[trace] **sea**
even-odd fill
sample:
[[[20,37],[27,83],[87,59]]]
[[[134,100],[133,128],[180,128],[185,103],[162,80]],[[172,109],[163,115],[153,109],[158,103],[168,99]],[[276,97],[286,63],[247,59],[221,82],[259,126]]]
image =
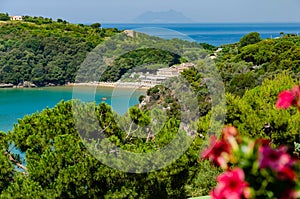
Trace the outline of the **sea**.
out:
[[[135,30],[168,39],[173,38],[179,38],[202,43],[207,43],[216,46],[237,42],[246,34],[252,32],[259,32],[262,38],[272,38],[279,37],[281,32],[285,34],[296,34],[300,33],[300,23],[253,23],[241,24],[237,23],[225,24],[208,24],[203,23],[199,24],[102,24],[102,27],[107,28],[117,28],[121,30]],[[46,87],[44,88],[22,88],[0,89],[0,130],[6,132],[12,129],[14,125],[18,122],[18,119],[22,118],[26,115],[41,111],[47,107],[53,107],[62,100],[68,100],[73,98],[73,87]],[[112,94],[115,89],[109,88],[98,88],[95,93],[94,98],[89,100],[98,103],[103,101],[111,105],[114,110],[122,115],[126,111],[128,107],[138,103],[138,98],[140,95],[145,93],[145,91],[141,91],[133,92],[125,89],[117,94]]]
[[[259,32],[262,38],[274,38],[282,36],[280,33],[289,34],[300,34],[300,23],[198,23],[176,24],[156,24],[152,23],[128,24],[119,24],[115,23],[113,24],[102,24],[102,28],[117,28],[121,30],[135,30],[146,33],[152,35],[159,36],[167,39],[174,38],[179,38],[197,42],[210,44],[215,46],[219,46],[225,44],[229,44],[238,42],[244,35],[253,32]]]
[[[62,86],[58,87],[30,88],[6,88],[0,89],[0,131],[6,132],[12,129],[17,122],[26,115],[29,115],[41,111],[46,108],[51,108],[61,101],[66,101],[72,99],[78,99],[85,102],[94,102],[97,104],[103,102],[113,106],[113,110],[121,115],[127,112],[128,108],[138,103],[139,96],[145,94],[145,90],[137,89],[119,88],[97,87],[79,87]]]

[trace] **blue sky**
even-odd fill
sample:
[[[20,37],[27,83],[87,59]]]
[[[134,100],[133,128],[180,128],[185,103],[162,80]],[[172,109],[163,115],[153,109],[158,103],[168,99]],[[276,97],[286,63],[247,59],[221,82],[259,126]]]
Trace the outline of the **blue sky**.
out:
[[[77,0],[0,0],[0,12],[7,12],[11,15],[27,15],[51,17],[52,19],[62,18],[75,23],[89,23],[93,22],[110,23],[124,23],[133,21],[136,17],[145,12],[150,11],[158,12],[165,11],[172,9],[182,13],[194,22],[282,22],[300,22],[300,0],[209,0],[150,0]]]

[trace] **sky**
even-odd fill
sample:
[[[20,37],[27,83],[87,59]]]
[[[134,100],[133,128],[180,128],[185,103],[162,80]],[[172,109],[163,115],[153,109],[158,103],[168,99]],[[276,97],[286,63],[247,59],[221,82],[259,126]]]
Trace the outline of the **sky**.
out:
[[[6,12],[12,15],[24,15],[49,17],[55,19],[60,18],[75,23],[91,23],[95,22],[108,23],[128,23],[132,22],[140,15],[148,11],[159,12],[164,12],[171,9],[181,13],[196,23],[229,23],[252,22],[300,22],[300,0],[184,0],[97,0],[0,0],[0,12]]]

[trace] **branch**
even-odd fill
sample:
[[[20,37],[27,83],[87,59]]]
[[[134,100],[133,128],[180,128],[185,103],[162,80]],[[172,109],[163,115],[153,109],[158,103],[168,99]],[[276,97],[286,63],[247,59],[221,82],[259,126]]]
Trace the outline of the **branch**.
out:
[[[126,141],[129,137],[130,135],[134,133],[138,130],[139,130],[139,128],[138,126],[135,130],[131,131],[132,129],[132,125],[135,123],[132,121],[129,128],[129,132],[127,134],[126,138],[123,140]]]
[[[4,154],[9,156],[9,159],[12,163],[20,168],[22,168],[24,171],[28,171],[27,167],[26,167],[20,163],[18,161],[14,159],[13,155],[9,152],[4,152],[6,153]]]

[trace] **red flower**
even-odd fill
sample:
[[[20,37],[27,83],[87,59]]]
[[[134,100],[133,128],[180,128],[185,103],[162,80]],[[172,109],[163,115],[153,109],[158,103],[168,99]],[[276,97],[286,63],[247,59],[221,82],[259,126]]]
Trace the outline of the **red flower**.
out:
[[[240,199],[245,197],[244,193],[247,187],[248,187],[247,182],[244,181],[245,176],[243,170],[239,168],[236,168],[231,171],[228,171],[222,174],[217,178],[218,184],[214,190],[210,194],[213,199]]]
[[[291,157],[287,152],[286,154],[287,148],[285,147],[281,147],[277,149],[273,149],[268,146],[261,146],[259,150],[259,158],[260,168],[270,168],[276,171],[282,171],[285,167],[289,167],[292,165],[293,161]]]
[[[259,138],[261,139],[257,139],[255,142],[256,147],[257,145],[262,146],[270,146],[271,142],[271,140],[267,139]]]
[[[285,167],[283,168],[279,171],[278,172],[278,178],[282,180],[288,180],[292,181],[296,180],[296,175],[294,171],[289,167]]]
[[[281,92],[278,97],[278,99],[276,103],[276,107],[279,109],[286,109],[293,105],[293,102],[295,98],[295,96],[294,92],[290,91],[291,90],[287,90],[282,92]]]
[[[228,156],[231,152],[231,149],[229,143],[223,140],[219,141],[218,142],[216,136],[211,136],[210,147],[202,152],[201,157],[205,159],[208,159],[214,163],[215,165],[220,166],[223,168],[227,168]]]

